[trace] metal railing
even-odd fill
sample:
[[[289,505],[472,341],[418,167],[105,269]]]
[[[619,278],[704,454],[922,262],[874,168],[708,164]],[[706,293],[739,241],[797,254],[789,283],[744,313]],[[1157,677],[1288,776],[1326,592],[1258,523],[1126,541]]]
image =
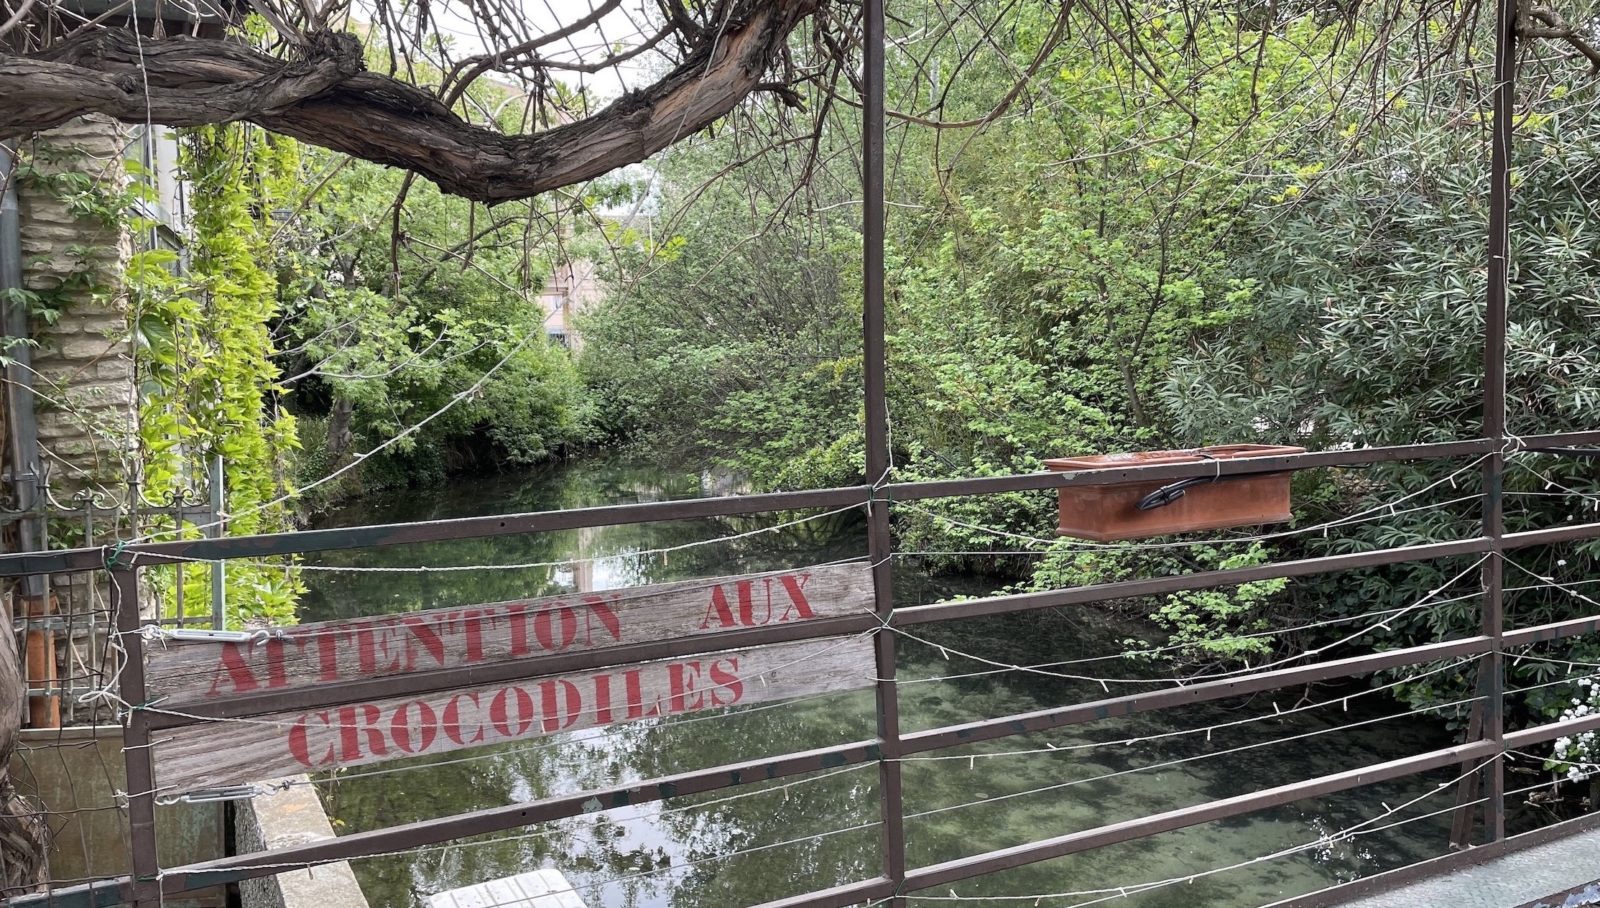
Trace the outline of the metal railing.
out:
[[[451,841],[609,809],[782,779],[828,768],[875,762],[881,768],[882,875],[769,904],[822,906],[886,900],[1032,863],[1445,767],[1485,766],[1487,836],[1490,843],[1504,841],[1504,789],[1500,757],[1509,751],[1600,728],[1600,717],[1554,722],[1506,734],[1496,708],[1486,709],[1476,739],[1454,746],[928,866],[907,866],[904,839],[905,810],[897,776],[901,758],[1052,729],[1455,658],[1477,658],[1480,672],[1503,672],[1505,648],[1563,639],[1600,630],[1600,614],[1507,631],[1498,621],[1500,610],[1487,584],[1483,610],[1498,620],[1480,634],[1399,649],[1227,677],[901,734],[894,643],[897,629],[1038,609],[1461,556],[1483,556],[1486,569],[1505,551],[1600,537],[1600,523],[1588,523],[1247,567],[1104,583],[1073,588],[895,608],[885,594],[886,572],[879,571],[878,611],[576,652],[240,695],[171,712],[131,708],[124,717],[134,875],[119,882],[52,892],[49,904],[158,904],[163,897],[307,866]],[[412,696],[489,683],[524,680],[556,673],[849,633],[872,633],[878,642],[876,700],[880,732],[873,738],[340,837],[335,840],[164,869],[155,862],[153,736],[168,729],[386,697]],[[137,603],[140,570],[160,565],[519,535],[531,532],[860,504],[871,512],[868,531],[875,566],[887,565],[889,516],[896,502],[1008,490],[1214,474],[1212,463],[873,486],[648,503],[429,522],[0,556],[0,575],[106,569],[110,572],[126,659],[119,695],[129,704],[144,703],[143,646]],[[1499,450],[1488,440],[1311,453],[1225,462],[1225,474],[1491,454],[1538,446],[1592,443],[1600,433],[1584,432],[1515,440]],[[1499,503],[1492,487],[1485,503]]]
[[[1517,438],[1506,433],[1505,368],[1510,148],[1515,50],[1514,3],[1498,4],[1482,435],[1455,442],[1305,453],[1207,463],[905,483],[890,481],[884,313],[884,13],[882,0],[867,0],[865,20],[864,313],[867,484],[817,490],[624,505],[453,520],[2,556],[0,576],[109,569],[118,606],[117,623],[127,654],[119,695],[133,707],[124,713],[133,873],[125,878],[16,899],[14,904],[155,906],[169,896],[301,867],[413,848],[635,805],[793,777],[827,768],[875,763],[879,770],[879,874],[765,904],[822,908],[868,902],[902,905],[907,895],[1017,867],[1450,766],[1482,771],[1484,794],[1460,801],[1484,804],[1486,844],[1400,873],[1431,870],[1565,834],[1594,822],[1587,816],[1519,837],[1505,836],[1505,762],[1507,752],[1600,728],[1600,714],[1507,732],[1504,716],[1506,649],[1600,631],[1600,613],[1532,627],[1505,628],[1503,554],[1521,548],[1600,538],[1600,522],[1505,533],[1502,488],[1508,455],[1537,448],[1600,443],[1600,430]],[[446,540],[479,539],[589,527],[853,505],[866,507],[875,604],[874,612],[548,656],[254,693],[194,706],[182,714],[141,709],[146,697],[137,591],[142,567],[190,561],[265,557]],[[877,732],[872,738],[451,816],[198,864],[162,868],[156,858],[151,735],[167,729],[386,696],[413,696],[472,684],[524,680],[554,673],[847,633],[873,635]],[[924,866],[908,864],[901,759],[979,742],[1447,659],[1475,659],[1481,709],[1462,744]],[[897,504],[928,499],[1101,484],[1463,457],[1483,460],[1481,529],[1467,538],[1261,565],[896,608],[889,568],[892,513]],[[1065,606],[1463,556],[1482,557],[1481,621],[1477,634],[1388,651],[1228,677],[907,733],[901,731],[895,632],[909,627]],[[1398,878],[1388,874],[1356,886],[1388,885]],[[1333,896],[1322,893],[1292,901],[1309,905]]]
[[[30,655],[27,670],[32,727],[91,724],[109,719],[103,703],[89,696],[106,685],[106,641],[113,619],[106,602],[104,579],[77,572],[35,572],[18,590],[19,605],[11,623],[21,651]],[[207,481],[209,492],[181,491],[159,502],[148,501],[134,485],[115,501],[85,488],[63,503],[46,493],[24,510],[0,509],[0,532],[17,527],[17,539],[68,539],[88,548],[123,537],[128,533],[203,527],[205,535],[217,538],[227,532],[222,503],[222,460],[218,457],[212,460]],[[225,578],[222,562],[210,563],[210,593],[206,600],[198,603],[187,597],[184,583],[174,584],[171,609],[156,617],[157,624],[180,628],[221,628],[224,622]]]

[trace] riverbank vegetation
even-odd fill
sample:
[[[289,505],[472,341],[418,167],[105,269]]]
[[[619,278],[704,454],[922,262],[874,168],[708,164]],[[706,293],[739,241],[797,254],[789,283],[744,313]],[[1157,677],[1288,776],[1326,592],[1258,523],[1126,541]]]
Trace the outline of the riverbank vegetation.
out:
[[[519,6],[262,1],[198,22],[192,9],[87,19],[61,0],[27,1],[4,23],[0,137],[20,142],[91,114],[109,152],[58,174],[33,145],[6,179],[46,180],[72,217],[26,229],[45,234],[43,286],[6,291],[38,326],[89,298],[101,312],[59,350],[95,348],[64,381],[114,400],[89,414],[122,461],[91,477],[108,505],[104,566],[118,567],[130,541],[287,530],[379,489],[404,494],[611,449],[698,468],[663,481],[532,496],[486,482],[475,511],[614,500],[1034,473],[1053,457],[1252,442],[1330,450],[1475,438],[1485,434],[1486,321],[1492,22],[1475,0],[1370,3],[898,0],[889,5],[886,171],[889,470],[867,469],[863,412],[862,5],[794,0],[607,2],[539,17]],[[1068,588],[1494,535],[1482,512],[1486,496],[1504,496],[1507,532],[1594,520],[1600,491],[1591,451],[1519,451],[1298,472],[1289,524],[1113,544],[1058,538],[1054,496],[1044,491],[889,503],[901,600]],[[980,619],[927,629],[925,681],[955,681],[976,715],[1002,715],[1113,691],[1481,634],[1486,562],[1496,552]],[[208,597],[234,627],[358,613],[662,582],[861,555],[859,513],[849,506],[824,514],[746,516],[615,535],[542,533],[343,562],[260,555],[219,570],[183,561],[142,589],[169,617]],[[1600,266],[1593,223],[1600,191],[1600,62],[1592,4],[1524,10],[1516,94],[1511,321],[1503,350],[1512,437],[1600,426]],[[1363,692],[1461,726],[1488,716],[1512,729],[1600,708],[1575,679],[1600,665],[1592,633],[1513,651],[1493,681],[1471,657],[1346,681],[1300,701],[1329,707]],[[1595,611],[1600,541],[1516,549],[1503,559],[1507,627],[1557,622]],[[9,419],[18,510],[31,449],[88,459],[99,442]],[[72,219],[99,224],[123,281],[102,283]],[[1556,740],[1550,770],[1571,759],[1576,779],[1597,770],[1594,735]],[[1220,712],[1196,726],[1171,765],[1210,754]],[[532,772],[513,766],[487,806],[527,800]],[[84,525],[43,545],[94,545],[95,489],[85,489]],[[805,715],[772,712],[751,727],[770,742]],[[987,696],[1051,675],[1038,702]],[[952,847],[974,843],[972,812],[942,830]],[[600,563],[631,559],[660,567],[594,577]],[[1485,490],[1484,462],[1505,456],[1504,487]],[[587,76],[628,82],[612,104]],[[615,42],[599,26],[613,12],[632,29]],[[671,855],[631,876],[693,866]],[[574,289],[578,264],[597,269],[598,285]],[[944,710],[930,684],[907,698]],[[42,856],[31,832],[9,851]],[[837,839],[838,865],[865,854]],[[963,808],[1012,799],[986,790]]]
[[[896,481],[1036,472],[1047,457],[1244,442],[1290,443],[1316,449],[1460,439],[1480,434],[1488,159],[1487,52],[1470,24],[1422,18],[1402,32],[1382,17],[1267,5],[1194,19],[1151,5],[1111,29],[1090,6],[981,1],[956,18],[936,3],[898,4],[889,64],[889,405]],[[859,112],[834,71],[798,81],[780,110],[752,104],[651,160],[648,170],[488,207],[382,165],[282,139],[242,141],[239,126],[185,133],[201,199],[199,262],[216,306],[243,305],[258,356],[197,360],[159,394],[221,394],[225,410],[182,423],[210,448],[232,446],[229,508],[283,524],[289,499],[305,514],[373,489],[435,484],[447,475],[515,468],[616,444],[731,471],[768,490],[866,481],[862,422]],[[896,506],[894,528],[905,556],[927,572],[983,572],[1016,589],[1044,589],[1460,538],[1479,532],[1478,460],[1301,472],[1293,524],[1264,533],[1097,547],[1057,538],[1051,494],[1013,493]],[[1600,372],[1591,325],[1600,311],[1591,217],[1600,160],[1595,78],[1551,49],[1534,46],[1519,91],[1512,325],[1507,349],[1511,432],[1524,435],[1600,424]],[[1186,673],[1252,665],[1345,642],[1389,648],[1476,632],[1476,562],[1442,560],[1118,604],[1152,629],[1127,649]],[[1593,511],[1594,479],[1581,460],[1515,455],[1506,478],[1508,530],[1552,526]],[[1569,618],[1593,604],[1543,578],[1584,583],[1597,570],[1600,546],[1584,544],[1519,552],[1507,571],[1509,613],[1522,625]],[[578,259],[598,265],[603,298],[578,319],[581,347],[570,350],[548,337],[547,281]],[[549,110],[588,103],[559,85],[538,98],[479,83],[456,101],[508,131],[551,125]],[[1511,664],[1513,686],[1539,683],[1600,655],[1582,640]],[[1466,663],[1399,688],[1416,705],[1468,696]],[[1559,711],[1560,688],[1519,700],[1523,718]],[[223,169],[215,149],[246,149],[262,167]],[[281,617],[293,588],[267,589],[260,611]]]
[[[314,203],[288,217],[279,262],[283,313],[275,326],[285,351],[279,356],[301,424],[300,481],[309,485],[345,469],[333,482],[322,483],[305,504],[311,508],[361,490],[440,481],[446,474],[538,463],[585,437],[584,395],[570,356],[547,339],[540,296],[557,250],[530,247],[530,226],[551,215],[535,203],[511,203],[489,212],[391,169],[311,150],[303,173],[328,183]]]
[[[1090,7],[985,4],[955,25],[903,5],[890,65],[889,306],[889,387],[896,480],[1035,472],[1045,457],[1242,442],[1291,443],[1315,449],[1464,439],[1480,434],[1488,143],[1486,52],[1461,33],[1425,24],[1375,63],[1368,43],[1383,26],[1270,7],[1190,25],[1151,7],[1128,27],[1142,61],[1105,36]],[[623,245],[604,304],[586,320],[583,366],[604,430],[649,448],[693,452],[775,489],[867,481],[861,456],[859,221],[854,110],[835,104],[820,143],[754,155],[737,133],[678,149],[658,166],[661,217],[650,242]],[[899,542],[927,569],[996,571],[1021,588],[1042,589],[1468,537],[1479,531],[1477,460],[1308,471],[1295,477],[1296,521],[1261,541],[1181,539],[1098,547],[1054,538],[1053,496],[1018,493],[899,506],[894,513]],[[1590,229],[1600,123],[1590,73],[1554,55],[1534,56],[1519,94],[1512,323],[1507,359],[1512,433],[1535,434],[1597,424],[1600,374],[1591,325],[1600,302]],[[1185,672],[1245,666],[1344,641],[1385,649],[1478,632],[1477,563],[1443,560],[1122,604],[1160,629],[1128,648],[1174,647],[1154,656]],[[1556,525],[1593,512],[1594,478],[1581,460],[1513,456],[1505,487],[1509,530]],[[1599,548],[1590,544],[1520,551],[1507,571],[1509,612],[1519,626],[1571,617],[1593,606],[1540,578],[1581,582],[1594,576]],[[1468,663],[1399,689],[1415,706],[1470,698]],[[1512,688],[1566,674],[1558,660],[1595,661],[1588,643],[1511,662]],[[1556,714],[1560,690],[1534,691],[1514,704],[1517,722]],[[1416,80],[1411,74],[1443,53],[1466,61],[1458,71]]]

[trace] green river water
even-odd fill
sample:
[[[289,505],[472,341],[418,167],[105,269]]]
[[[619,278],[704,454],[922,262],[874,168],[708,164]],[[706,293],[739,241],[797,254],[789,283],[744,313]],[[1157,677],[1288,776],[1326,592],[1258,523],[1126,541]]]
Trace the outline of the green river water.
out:
[[[1102,722],[978,745],[904,765],[908,850],[913,867],[1009,846],[1442,747],[1452,739],[1441,723],[1414,717],[1384,720],[1400,710],[1378,693],[1338,702],[1338,692],[1298,690]],[[877,876],[877,768],[869,766],[820,773],[783,786],[752,787],[635,807],[354,864],[373,908],[421,907],[433,893],[543,867],[562,871],[590,908],[739,906]],[[1444,852],[1449,815],[1381,828],[1450,806],[1453,788],[1372,823],[1359,838],[1327,838],[1437,788],[1456,774],[1440,771],[1012,870],[955,886],[911,904],[1031,906],[1035,900],[1002,900],[1000,896],[1076,893],[1042,900],[1040,905],[1255,906]],[[731,541],[657,554],[640,553],[769,526],[770,518],[694,520],[331,554],[308,561],[304,620],[313,621],[800,566],[860,555],[865,551],[863,518],[852,512]],[[341,834],[874,736],[872,691],[858,690],[790,702],[653,720],[344,771],[319,788]],[[1106,696],[1100,684],[1018,672],[989,673],[959,652],[1024,665],[1119,653],[1125,639],[1145,630],[1084,609],[941,625],[924,635],[941,648],[905,641],[900,650],[902,728],[910,731]],[[729,487],[695,472],[613,455],[524,473],[458,480],[438,488],[373,496],[343,510],[322,525],[419,520],[723,494]],[[896,566],[899,605],[988,593],[1001,582],[981,577],[927,579],[910,564]],[[592,558],[574,566],[445,573],[351,573],[328,569],[352,565],[522,564]],[[1121,897],[1116,888],[1182,877],[1306,845],[1298,853]],[[1086,667],[1106,675],[1143,677],[1159,669],[1115,659]],[[1334,704],[1277,717],[1303,701]],[[1259,716],[1264,720],[1204,732],[1207,727]]]

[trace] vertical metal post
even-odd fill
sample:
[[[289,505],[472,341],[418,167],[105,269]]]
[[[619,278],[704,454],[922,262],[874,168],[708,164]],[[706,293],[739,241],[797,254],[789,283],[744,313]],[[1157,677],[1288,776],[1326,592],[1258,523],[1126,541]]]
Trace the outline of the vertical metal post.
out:
[[[1485,697],[1483,737],[1502,746],[1500,755],[1486,770],[1485,834],[1491,842],[1504,839],[1504,711],[1505,663],[1502,639],[1504,624],[1502,536],[1504,532],[1503,497],[1506,427],[1506,340],[1509,269],[1510,161],[1515,112],[1516,34],[1517,0],[1497,0],[1490,189],[1487,296],[1484,353],[1483,434],[1495,444],[1484,468],[1483,530],[1492,547],[1483,571],[1482,633],[1492,639],[1492,648],[1480,662],[1481,691]]]
[[[224,462],[221,454],[217,453],[211,458],[209,483],[210,505],[207,534],[211,538],[219,538],[224,535],[225,481]],[[211,594],[212,628],[219,630],[225,628],[225,561],[219,560],[211,564]]]
[[[1472,846],[1472,825],[1481,785],[1481,773],[1472,771],[1473,766],[1471,762],[1460,764],[1459,771],[1464,774],[1457,786],[1457,808],[1454,815],[1449,842],[1452,848],[1466,848]],[[1489,678],[1481,659],[1477,673],[1475,696],[1479,698],[1472,706],[1465,735],[1464,744],[1482,740],[1486,710],[1485,705],[1491,689]]]
[[[864,389],[867,481],[879,488],[887,482],[890,467],[889,426],[886,387],[885,266],[885,0],[866,0],[864,11],[863,198],[863,281]],[[888,903],[897,908],[905,903],[898,893],[906,873],[906,859],[895,642],[892,632],[880,628],[875,638],[877,724],[882,755],[880,765],[881,858],[884,876],[896,884],[896,896]],[[880,500],[875,492],[869,510],[868,547],[873,566],[876,613],[886,620],[893,610],[890,509],[887,499]]]
[[[155,820],[155,787],[150,745],[149,712],[135,708],[127,711],[122,717],[129,825],[129,844],[132,862],[132,908],[155,908],[161,901]],[[117,629],[126,660],[118,678],[118,694],[124,702],[136,707],[147,702],[146,694],[137,571],[129,567],[116,567],[111,572],[112,599]]]
[[[9,480],[21,518],[17,525],[19,549],[26,552],[43,551],[49,539],[41,512],[39,455],[31,351],[26,342],[31,333],[28,309],[22,298],[23,270],[20,237],[20,212],[16,181],[17,157],[13,147],[0,143],[0,295],[0,335],[20,340],[2,351],[6,357],[4,393],[8,427]],[[24,669],[31,693],[28,702],[29,724],[33,727],[60,727],[60,697],[46,692],[58,686],[55,633],[50,626],[53,610],[47,575],[34,574],[21,579],[23,606],[16,611],[26,618]]]
[[[23,299],[23,266],[20,233],[20,211],[16,182],[17,158],[13,147],[0,142],[0,296],[0,336],[15,338],[17,342],[0,350],[6,357],[4,392],[9,436],[9,481],[14,491],[16,509],[24,515],[18,525],[19,543],[22,551],[42,551],[44,547],[43,531],[39,519],[31,514],[38,506],[40,475],[31,349],[27,343],[30,333],[28,308]],[[44,576],[32,575],[24,578],[30,598],[43,595]]]

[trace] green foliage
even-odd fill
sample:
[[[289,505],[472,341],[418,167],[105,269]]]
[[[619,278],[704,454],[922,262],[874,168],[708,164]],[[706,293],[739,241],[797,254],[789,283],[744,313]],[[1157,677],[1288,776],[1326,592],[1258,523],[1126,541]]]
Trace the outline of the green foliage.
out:
[[[1132,657],[1172,663],[1190,668],[1213,664],[1248,664],[1272,655],[1273,641],[1260,633],[1271,629],[1274,611],[1289,583],[1283,578],[1242,583],[1234,587],[1182,592],[1121,605],[1149,615],[1155,627],[1169,635],[1162,645],[1134,638],[1123,641],[1131,653],[1173,647],[1169,652]],[[1257,543],[1231,553],[1216,546],[1193,546],[1180,551],[1142,548],[1133,543],[1086,548],[1065,540],[1046,553],[1022,589],[1045,590],[1076,587],[1093,583],[1248,567],[1268,563],[1281,555],[1275,550]]]
[[[528,245],[528,219],[541,214],[528,203],[488,209],[448,196],[421,181],[409,188],[397,223],[392,214],[406,177],[401,172],[319,151],[307,151],[295,174],[306,183],[323,185],[300,210],[282,210],[274,232],[278,288],[283,313],[275,326],[287,349],[278,361],[293,383],[295,412],[321,419],[320,446],[301,461],[300,482],[307,485],[349,465],[355,454],[385,446],[344,483],[318,488],[323,501],[357,488],[407,482],[468,467],[537,463],[584,439],[588,419],[581,384],[567,352],[546,340],[539,294],[551,269],[547,251]]]
[[[1440,79],[1410,88],[1393,106],[1383,128],[1362,136],[1339,168],[1320,175],[1287,207],[1258,209],[1251,231],[1260,240],[1237,261],[1257,282],[1258,317],[1225,326],[1176,362],[1163,396],[1188,437],[1214,438],[1250,425],[1270,439],[1296,438],[1316,448],[1440,441],[1480,435],[1486,274],[1488,136],[1471,84]],[[1600,116],[1594,108],[1595,85],[1577,73],[1558,70],[1528,78],[1514,152],[1516,199],[1510,228],[1515,252],[1506,358],[1510,430],[1520,436],[1600,425],[1600,351],[1591,327],[1600,313],[1600,272],[1589,235],[1600,174]],[[1311,553],[1408,545],[1468,537],[1480,531],[1476,501],[1450,502],[1479,492],[1475,468],[1459,462],[1381,465],[1363,472],[1304,477],[1306,517],[1315,520],[1364,511],[1435,485],[1393,514],[1304,545]],[[1469,563],[1405,565],[1304,583],[1300,600],[1317,618],[1358,614],[1469,593],[1477,580]],[[1505,484],[1508,530],[1531,529],[1591,518],[1596,482],[1590,463],[1519,454],[1510,458]],[[1562,620],[1592,611],[1592,604],[1536,582],[1537,576],[1588,580],[1600,569],[1600,546],[1583,543],[1515,552],[1506,571],[1511,594],[1507,608],[1513,627]],[[1403,646],[1477,631],[1478,604],[1471,599],[1405,610],[1363,641],[1371,646]],[[1403,691],[1414,703],[1469,695],[1469,675],[1447,682],[1436,678]],[[1536,693],[1513,703],[1512,718],[1553,717],[1560,704]],[[1539,683],[1548,666],[1536,658],[1509,662],[1510,686]],[[1433,592],[1464,571],[1448,595]]]
[[[31,325],[55,325],[70,302],[75,299],[105,299],[115,291],[104,268],[96,268],[92,262],[97,242],[115,242],[116,232],[126,225],[136,230],[145,224],[127,213],[139,201],[150,197],[151,190],[137,164],[126,162],[131,179],[117,184],[89,171],[92,165],[77,148],[35,140],[24,155],[19,156],[13,177],[19,186],[48,196],[63,203],[67,214],[80,223],[101,229],[101,236],[66,245],[63,250],[68,261],[65,271],[59,271],[50,262],[41,262],[39,273],[53,276],[44,287],[7,289],[6,303],[20,302],[27,307]],[[7,345],[33,341],[7,337]]]
[[[540,463],[590,439],[591,414],[581,381],[567,351],[547,339],[541,291],[568,247],[583,247],[558,199],[509,202],[493,208],[446,195],[433,184],[388,167],[309,147],[292,168],[300,189],[274,203],[271,251],[281,309],[272,329],[284,346],[277,359],[290,392],[286,403],[307,423],[297,473],[303,507],[312,511],[358,491],[423,483],[449,473]],[[500,84],[478,79],[454,107],[470,123],[494,119],[507,132],[526,131],[519,117],[536,117],[539,109]],[[397,70],[378,43],[368,47],[368,67],[422,84],[437,83],[443,73],[415,60]]]
[[[758,174],[700,185],[719,166],[712,150],[686,150],[666,192],[669,207],[690,194],[701,198],[658,246],[641,243],[622,247],[622,271],[606,274],[614,289],[603,305],[580,324],[587,345],[580,361],[602,423],[615,435],[641,438],[653,449],[702,452],[708,461],[741,470],[761,487],[798,487],[847,481],[864,471],[860,429],[860,309],[847,266],[857,237],[828,225],[783,217],[779,203],[784,188]]]
[[[245,126],[201,128],[184,133],[182,166],[193,187],[193,229],[187,269],[178,270],[176,253],[156,247],[134,253],[125,279],[133,298],[132,319],[139,352],[141,462],[144,472],[142,493],[155,500],[180,496],[204,481],[210,457],[220,454],[224,462],[228,532],[238,535],[288,529],[292,514],[284,502],[289,455],[296,444],[294,419],[276,407],[277,375],[268,324],[277,311],[276,285],[266,267],[269,229],[257,213],[285,196],[292,185],[293,143]],[[277,623],[291,623],[300,586],[292,570],[231,563],[226,572],[229,612],[237,619],[265,618]],[[202,601],[209,596],[209,567],[198,566],[181,570],[187,601]],[[169,530],[188,537],[201,530],[189,525]],[[177,592],[168,586],[169,607]]]
[[[1487,109],[1470,77],[1412,80],[1405,53],[1376,70],[1333,43],[1339,24],[1288,12],[1268,26],[1213,16],[1186,42],[1162,9],[1148,6],[1126,36],[1160,63],[1139,67],[1087,19],[1043,62],[1023,101],[976,133],[904,126],[892,133],[888,270],[889,390],[896,478],[909,480],[1033,472],[1047,456],[1254,441],[1291,442],[1317,449],[1449,440],[1480,435],[1487,213]],[[857,350],[854,175],[789,159],[736,170],[728,182],[701,185],[739,152],[731,137],[662,164],[664,231],[622,261],[583,362],[609,428],[653,445],[698,451],[771,487],[863,480]],[[1356,516],[1333,530],[1272,543],[1145,550],[1048,544],[1055,523],[1051,495],[1026,493],[940,500],[896,509],[895,531],[921,567],[994,570],[1037,590],[1326,554],[1464,538],[1480,532],[1476,466],[1461,461],[1297,475],[1296,526]],[[1600,426],[1600,271],[1590,224],[1600,187],[1600,122],[1595,84],[1573,68],[1554,67],[1522,82],[1512,232],[1517,249],[1508,344],[1511,431],[1523,434]],[[1407,646],[1477,631],[1476,565],[1449,559],[1131,602],[1187,663],[1238,664],[1337,642],[1349,652]],[[964,28],[915,5],[899,9],[897,28],[952,36],[921,56],[890,54],[891,109],[933,110],[946,121],[985,116],[1030,63],[1059,10],[1027,4],[1005,14],[1010,59],[967,57]],[[1514,456],[1506,482],[1509,531],[1589,519],[1600,486],[1584,461]],[[1573,617],[1592,605],[1530,578],[1590,579],[1600,568],[1600,544],[1588,543],[1519,552],[1508,569],[1510,619],[1521,626]],[[1442,671],[1400,688],[1415,705],[1470,695],[1471,670]],[[1374,109],[1351,103],[1336,86],[1355,71],[1390,94]],[[1555,715],[1562,703],[1536,691],[1514,705],[1513,721]],[[1512,685],[1548,680],[1551,665],[1530,658],[1512,663]],[[795,212],[784,187],[808,176],[811,211]],[[842,144],[829,132],[818,148],[823,161]],[[939,85],[939,71],[961,71],[960,84]]]
[[[260,267],[266,245],[251,208],[254,200],[284,194],[282,158],[293,155],[293,143],[230,126],[187,133],[183,166],[194,183],[194,235],[187,269],[173,250],[147,246],[134,250],[117,282],[130,296],[128,331],[134,341],[139,389],[139,493],[149,501],[194,500],[193,490],[204,483],[211,455],[220,453],[225,461],[229,533],[244,534],[287,529],[290,515],[279,499],[294,437],[293,421],[270,405],[276,390],[271,341],[265,327],[276,307],[271,275]],[[137,203],[154,198],[153,178],[135,162],[124,161],[129,180],[106,181],[77,150],[36,141],[16,174],[23,185],[62,201],[71,217],[105,232],[66,249],[69,265],[49,287],[19,292],[35,323],[54,324],[71,300],[107,296],[117,289],[92,261],[97,243],[118,242],[121,231],[147,237],[155,224],[137,213]],[[291,622],[300,587],[292,569],[233,564],[226,569],[226,589],[232,618]],[[209,568],[184,568],[181,581],[158,572],[149,578],[171,610],[181,582],[189,603],[209,597]],[[203,531],[189,523],[176,528],[169,519],[129,530],[195,537]]]
[[[1297,191],[1316,169],[1285,136],[1286,126],[1328,115],[1334,100],[1308,84],[1346,62],[1331,50],[1333,30],[1313,17],[1290,18],[1270,34],[1248,31],[1220,15],[1182,44],[1183,27],[1151,7],[1135,38],[1163,60],[1160,74],[1133,64],[1080,9],[1068,37],[1041,65],[1035,107],[969,134],[911,128],[895,135],[888,260],[889,392],[896,479],[1007,475],[1040,470],[1045,457],[1189,445],[1198,440],[1161,395],[1172,370],[1200,337],[1258,314],[1257,282],[1235,259],[1252,241],[1240,212]],[[655,447],[696,451],[771,488],[867,480],[860,432],[858,233],[853,172],[816,175],[809,189],[812,211],[792,211],[790,185],[809,176],[805,161],[764,162],[704,186],[737,151],[730,138],[671,158],[662,171],[668,231],[627,251],[606,304],[591,320],[583,366],[609,428]],[[1054,533],[1054,501],[1043,493],[936,500],[896,510],[895,531],[921,567],[984,570],[1022,579],[1035,563],[1017,554]],[[892,108],[917,110],[925,78],[942,68],[963,74],[937,102],[946,121],[986,115],[1036,54],[1060,10],[1032,3],[999,13],[1017,38],[1009,60],[969,61],[963,41],[983,42],[971,22],[943,23],[933,7],[908,6],[898,13],[906,30],[955,31],[924,63],[891,54]],[[1143,605],[1201,659],[1259,656],[1266,644],[1234,640],[1242,627],[1257,627],[1286,586],[1277,584]],[[1106,552],[1076,560],[1070,579],[1048,560],[1034,575],[1036,584],[1083,584],[1116,578],[1128,571],[1185,571],[1250,555],[1215,552],[1192,559],[1129,562]],[[1182,97],[1182,106],[1155,101],[1167,90]],[[845,144],[825,134],[819,155]],[[1248,51],[1254,67],[1234,65]]]
[[[1272,652],[1272,643],[1263,637],[1246,635],[1268,630],[1267,609],[1288,586],[1287,579],[1274,578],[1240,584],[1231,591],[1224,589],[1199,590],[1172,594],[1154,616],[1158,623],[1171,631],[1171,644],[1186,647],[1181,651],[1191,655],[1201,653],[1226,661],[1248,661],[1252,658],[1266,656]],[[1223,556],[1210,549],[1200,548],[1193,553],[1221,570],[1241,568],[1267,563],[1272,558],[1267,550],[1257,545],[1242,553]]]

